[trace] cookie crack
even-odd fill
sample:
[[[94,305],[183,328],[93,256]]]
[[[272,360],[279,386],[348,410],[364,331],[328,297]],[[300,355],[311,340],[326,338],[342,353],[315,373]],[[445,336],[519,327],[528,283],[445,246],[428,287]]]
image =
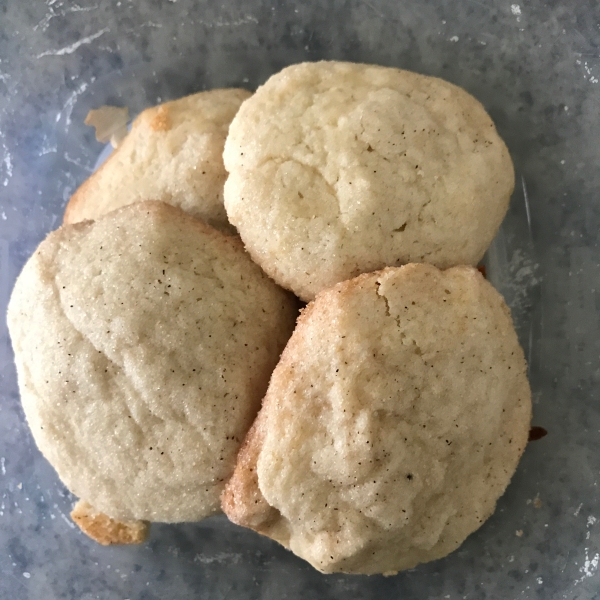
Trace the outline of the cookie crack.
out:
[[[329,194],[335,199],[337,207],[337,213],[341,216],[342,212],[339,198],[337,192],[332,184],[329,183],[321,171],[315,166],[306,163],[293,156],[281,157],[269,156],[257,164],[257,169],[270,163],[280,166],[287,162],[291,162],[301,166],[310,171],[322,180]]]
[[[423,218],[423,213],[426,207],[432,202],[432,198],[430,196],[425,203],[420,207],[417,217],[418,222],[422,222]]]
[[[377,296],[382,299],[385,305],[386,315],[387,316],[391,316],[389,302],[387,298],[384,293],[381,292],[381,283],[378,279],[375,282]],[[399,320],[400,319],[396,318],[396,321],[399,327]]]
[[[389,302],[386,296],[381,290],[381,281],[376,279],[375,283],[377,296],[383,301],[385,306],[386,316],[393,317],[397,327],[401,330],[401,319],[399,315],[392,315]],[[421,358],[424,364],[428,363],[422,358],[423,352],[421,348],[415,339],[408,337],[404,331],[399,331],[400,338],[403,345],[407,345],[412,344],[414,347],[414,353]]]

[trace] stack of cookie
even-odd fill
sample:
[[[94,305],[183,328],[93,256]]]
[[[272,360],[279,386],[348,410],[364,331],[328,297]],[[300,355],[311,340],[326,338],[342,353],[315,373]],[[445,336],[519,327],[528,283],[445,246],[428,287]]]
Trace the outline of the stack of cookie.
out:
[[[392,573],[448,554],[489,517],[510,479],[527,442],[531,409],[525,362],[505,302],[476,269],[505,215],[515,179],[509,154],[483,107],[464,90],[441,80],[391,68],[335,62],[294,64],[272,77],[252,96],[238,89],[206,92],[144,111],[108,162],[79,189],[67,207],[64,226],[44,240],[18,279],[8,311],[24,409],[36,441],[69,489],[83,500],[72,515],[84,530],[103,543],[140,541],[147,533],[146,521],[196,521],[221,509],[235,522],[273,538],[323,572]],[[294,327],[298,301],[310,302]]]

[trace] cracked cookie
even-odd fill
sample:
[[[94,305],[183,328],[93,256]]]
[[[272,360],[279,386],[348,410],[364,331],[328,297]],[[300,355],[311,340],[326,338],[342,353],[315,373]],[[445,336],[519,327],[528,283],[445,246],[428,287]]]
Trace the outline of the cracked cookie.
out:
[[[463,89],[440,79],[392,68],[339,62],[318,62],[293,65],[270,78],[253,96],[244,102],[231,124],[224,152],[224,164],[229,174],[223,194],[229,221],[237,228],[250,254],[274,280],[308,302],[322,289],[367,271],[414,262],[427,262],[441,268],[462,264],[476,265],[491,242],[505,214],[514,185],[514,173],[510,156],[492,121],[480,103]]]
[[[96,218],[112,210],[138,201],[157,200],[171,204],[227,233],[235,232],[228,221],[223,205],[223,186],[226,176],[222,158],[224,144],[230,123],[243,101],[251,95],[244,89],[218,89],[198,93],[144,110],[133,122],[131,131],[103,165],[83,183],[70,199],[65,211],[64,223],[73,223]]]
[[[321,571],[371,574],[392,573],[445,556],[455,549],[493,513],[497,501],[508,484],[527,443],[531,412],[531,399],[525,359],[514,330],[509,311],[500,294],[474,268],[461,266],[442,271],[427,264],[411,264],[362,275],[321,292],[305,310],[273,374],[260,412],[240,450],[235,471],[222,496],[222,509],[232,521],[275,539]]]
[[[250,260],[238,238],[227,236],[174,207],[157,201],[129,205],[94,221],[64,226],[50,234],[28,261],[16,283],[8,308],[8,323],[14,350],[23,407],[36,443],[70,491],[111,519],[125,522],[135,520],[173,522],[198,520],[219,511],[219,496],[234,467],[236,453],[259,408],[272,371],[294,326],[297,313],[296,300],[274,283]]]

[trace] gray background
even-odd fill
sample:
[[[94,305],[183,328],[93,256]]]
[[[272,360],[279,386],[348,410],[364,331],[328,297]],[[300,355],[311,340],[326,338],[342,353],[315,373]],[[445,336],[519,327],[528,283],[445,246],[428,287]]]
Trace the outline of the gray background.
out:
[[[495,515],[452,556],[395,577],[322,576],[278,545],[217,518],[197,524],[154,527],[149,544],[131,548],[102,548],[75,530],[67,517],[72,499],[35,447],[20,408],[10,345],[3,318],[0,326],[0,598],[79,599],[386,598],[421,599],[600,598],[600,501],[598,492],[600,412],[598,408],[599,346],[597,287],[600,283],[600,264],[597,246],[600,136],[600,10],[582,2],[487,0],[396,2],[382,0],[284,3],[253,0],[224,4],[202,0],[86,0],[6,1],[0,1],[0,310],[4,313],[12,285],[25,260],[48,231],[58,226],[66,199],[89,174],[101,148],[83,122],[88,109],[106,103],[129,106],[133,115],[148,105],[207,87],[243,85],[253,89],[279,68],[296,61],[332,58],[392,65],[441,76],[466,88],[484,103],[508,144],[516,166],[518,183],[510,213],[488,257],[491,279],[507,297],[530,362],[535,424],[549,429],[548,437],[529,445],[522,462]]]

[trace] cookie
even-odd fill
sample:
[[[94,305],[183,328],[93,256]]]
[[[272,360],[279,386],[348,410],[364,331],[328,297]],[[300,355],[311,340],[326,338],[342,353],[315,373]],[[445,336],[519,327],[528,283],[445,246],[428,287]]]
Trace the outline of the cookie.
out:
[[[85,501],[79,500],[75,505],[70,515],[75,524],[90,538],[102,545],[123,545],[142,544],[148,539],[150,524],[146,521],[117,521],[98,511]]]
[[[244,102],[231,124],[223,158],[229,175],[224,190],[225,206],[230,222],[236,227],[252,257],[273,279],[308,302],[322,289],[365,272],[412,262],[427,262],[441,268],[462,264],[476,265],[490,244],[506,212],[514,184],[514,171],[508,151],[483,106],[463,89],[439,79],[393,68],[338,62],[321,62],[292,65],[275,75]]]
[[[273,538],[324,573],[390,574],[449,554],[493,513],[495,506],[509,482],[527,442],[531,413],[531,400],[524,357],[503,299],[475,268],[462,266],[443,271],[427,264],[410,264],[360,276],[320,293],[304,311],[273,375],[261,410],[240,451],[234,473],[222,496],[222,508],[231,520]]]
[[[171,204],[225,232],[231,233],[235,230],[229,225],[223,205],[223,186],[226,176],[222,159],[223,148],[229,125],[243,100],[251,95],[244,89],[218,89],[199,93],[144,110],[133,122],[131,131],[103,165],[83,183],[71,198],[65,210],[64,222],[70,224],[98,217],[118,208],[138,201],[157,200]]]
[[[16,283],[9,305],[8,323],[14,350],[23,408],[38,447],[72,493],[112,519],[173,522],[198,520],[219,511],[219,496],[233,468],[239,447],[258,410],[272,371],[295,324],[296,300],[275,284],[249,259],[238,237],[227,236],[174,207],[157,202],[129,205],[94,221],[64,226],[46,238],[25,266]]]

